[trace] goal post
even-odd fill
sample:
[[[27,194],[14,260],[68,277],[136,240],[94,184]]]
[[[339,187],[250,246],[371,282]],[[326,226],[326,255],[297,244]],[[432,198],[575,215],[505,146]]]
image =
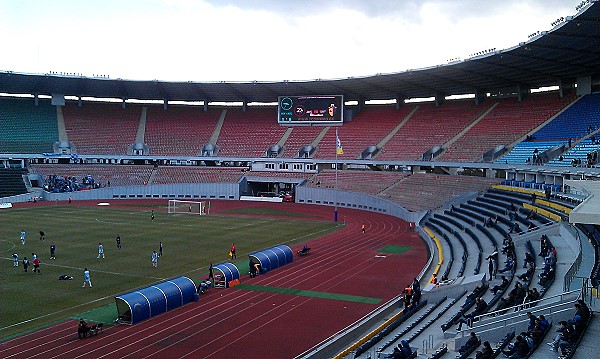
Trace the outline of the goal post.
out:
[[[191,201],[171,199],[168,202],[168,213],[171,214],[179,213],[182,214],[189,214],[204,215],[209,214],[210,208],[210,201]]]

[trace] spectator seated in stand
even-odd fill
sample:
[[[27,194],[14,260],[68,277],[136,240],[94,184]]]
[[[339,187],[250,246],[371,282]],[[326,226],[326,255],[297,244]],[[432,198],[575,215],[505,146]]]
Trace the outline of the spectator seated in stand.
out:
[[[541,330],[545,332],[551,325],[544,315],[539,315],[537,322],[537,326],[538,324],[540,329]]]
[[[514,261],[512,257],[508,257],[505,265],[504,268],[498,270],[498,273],[511,272],[515,269],[515,265]]]
[[[547,271],[545,271],[540,274],[540,278],[538,284],[544,287],[546,287],[550,285],[554,279],[555,273],[554,267],[550,267]]]
[[[544,257],[544,265],[547,266],[555,266],[556,264],[556,259],[555,250],[554,248],[550,248],[546,257]]]
[[[466,343],[458,349],[458,352],[462,355],[470,349],[480,344],[480,341],[475,332],[471,332],[470,336]]]
[[[528,263],[526,272],[523,273],[517,276],[517,278],[525,282],[526,282],[530,281],[533,276],[535,271],[535,267],[530,263]]]
[[[502,351],[505,356],[512,359],[524,358],[528,355],[530,348],[526,340],[522,334],[519,334],[516,338],[514,343],[509,344],[509,345],[506,349]]]
[[[528,268],[528,265],[534,266],[535,264],[535,260],[532,255],[528,252],[526,250],[524,261],[523,268]]]
[[[483,344],[483,348],[480,350],[476,352],[475,358],[478,359],[489,359],[493,357],[494,351],[489,342],[486,340]]]
[[[560,321],[559,323],[560,327],[557,330],[558,334],[557,334],[552,342],[546,343],[551,347],[553,351],[558,351],[559,348],[564,349],[573,344],[577,340],[575,328],[573,325],[569,325],[567,321]]]
[[[507,278],[505,276],[501,276],[501,283],[491,288],[491,292],[495,295],[498,291],[504,290],[509,286],[509,282]]]
[[[535,315],[532,314],[532,312],[527,312],[526,314],[529,320],[528,326],[527,330],[530,331],[534,328],[538,319]]]
[[[522,304],[525,298],[527,293],[523,287],[521,283],[517,282],[514,287],[509,293],[507,301],[507,305],[510,306],[519,305],[517,304]]]
[[[50,192],[57,193],[71,192],[95,188],[99,188],[99,184],[94,180],[92,176],[88,174],[79,181],[76,177],[67,176],[51,175],[47,176],[45,186],[44,184],[44,189]]]
[[[576,310],[576,314],[574,315],[579,315],[583,320],[587,322],[589,319],[591,315],[590,309],[587,305],[583,300],[579,299],[574,305],[574,306]]]
[[[480,297],[476,299],[476,306],[474,311],[467,315],[463,315],[463,317],[459,319],[458,324],[459,324],[457,330],[461,330],[463,324],[467,324],[470,326],[472,326],[473,321],[475,317],[480,315],[484,313],[487,308],[487,302]]]
[[[411,357],[413,353],[411,348],[410,347],[408,341],[404,340],[402,340],[400,345],[399,343],[395,349],[394,347],[393,357],[391,358],[398,359],[407,359]]]

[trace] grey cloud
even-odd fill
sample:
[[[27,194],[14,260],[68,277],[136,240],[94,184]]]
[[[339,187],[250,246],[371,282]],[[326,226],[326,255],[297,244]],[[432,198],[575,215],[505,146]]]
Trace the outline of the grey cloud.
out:
[[[459,18],[469,18],[492,14],[507,6],[526,3],[533,7],[546,8],[565,8],[568,12],[563,15],[570,15],[575,13],[575,6],[579,4],[581,0],[455,0],[427,0],[423,1],[415,0],[308,0],[301,1],[297,0],[288,1],[271,0],[207,0],[215,6],[234,6],[244,9],[271,11],[292,16],[305,16],[316,11],[320,12],[329,10],[333,8],[342,8],[351,9],[361,12],[370,17],[391,17],[404,16],[408,22],[413,20],[417,15],[421,7],[427,4],[432,4],[442,7],[449,16]]]

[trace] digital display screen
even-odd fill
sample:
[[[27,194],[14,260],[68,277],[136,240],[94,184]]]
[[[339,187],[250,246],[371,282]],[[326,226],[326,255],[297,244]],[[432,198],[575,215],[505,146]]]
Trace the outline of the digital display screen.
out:
[[[322,125],[326,126],[335,125],[341,125],[343,122],[343,96],[339,95],[331,96],[280,96],[278,99],[278,123],[281,125]]]

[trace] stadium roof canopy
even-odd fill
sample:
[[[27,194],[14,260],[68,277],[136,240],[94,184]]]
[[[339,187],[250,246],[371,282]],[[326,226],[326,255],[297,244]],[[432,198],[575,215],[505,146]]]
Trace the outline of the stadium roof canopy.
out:
[[[592,1],[575,15],[559,21],[552,30],[531,35],[529,40],[509,49],[488,51],[461,61],[428,68],[374,76],[324,80],[265,82],[182,82],[142,81],[47,74],[28,74],[5,71],[0,73],[0,92],[15,94],[36,94],[40,95],[63,94],[67,96],[150,100],[223,102],[275,102],[280,95],[344,95],[346,100],[401,99],[481,93],[515,93],[517,88],[533,88],[575,83],[578,77],[591,77],[592,83],[600,82],[600,1]]]

